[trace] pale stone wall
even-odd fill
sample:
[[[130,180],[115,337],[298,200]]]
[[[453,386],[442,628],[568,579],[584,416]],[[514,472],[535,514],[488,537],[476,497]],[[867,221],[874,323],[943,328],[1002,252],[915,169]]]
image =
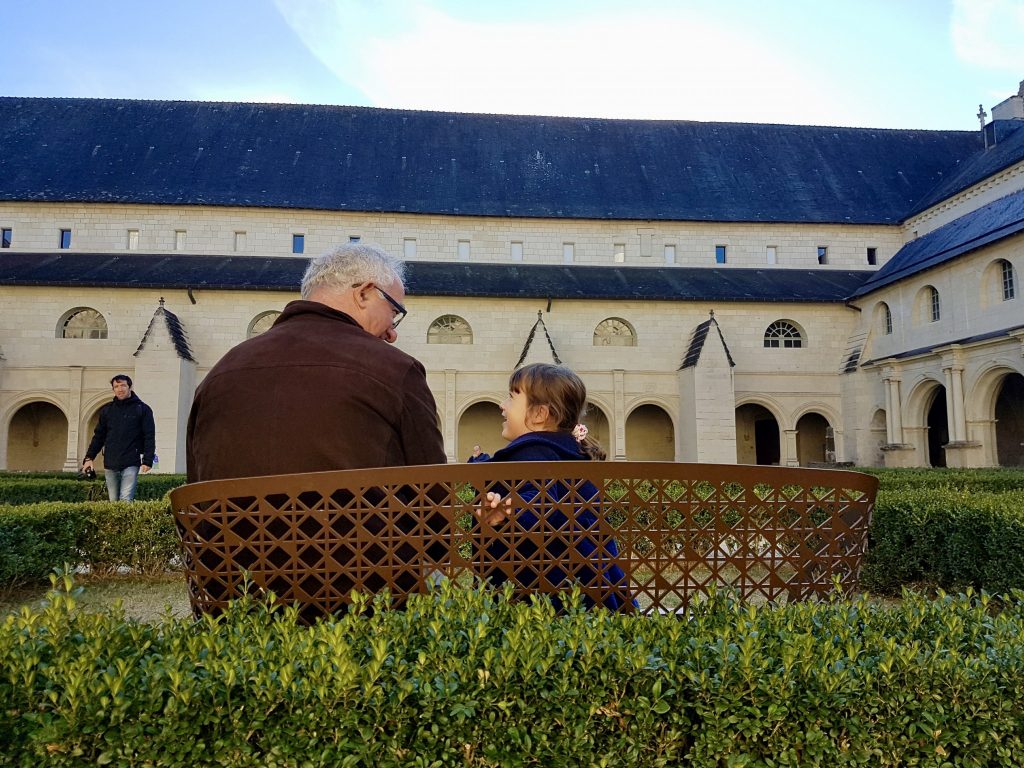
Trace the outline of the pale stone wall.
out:
[[[545,300],[521,300],[409,296],[409,315],[401,328],[398,345],[424,362],[435,398],[450,460],[464,460],[467,450],[459,429],[465,427],[467,439],[479,440],[500,430],[500,423],[487,425],[486,410],[462,423],[473,404],[488,403],[492,414],[506,393],[508,376],[519,358],[540,309],[560,359],[579,372],[588,385],[591,402],[606,418],[595,423],[609,456],[626,459],[630,443],[636,455],[676,458],[682,399],[677,373],[693,330],[713,307],[734,358],[737,402],[755,392],[777,401],[783,429],[792,429],[809,400],[821,403],[821,413],[832,421],[841,410],[837,380],[842,341],[856,322],[856,313],[840,304],[827,305],[675,302],[554,301],[548,313]],[[0,397],[0,426],[6,446],[6,432],[16,407],[32,400],[50,400],[66,411],[77,435],[68,438],[67,468],[77,467],[91,434],[90,420],[110,396],[109,378],[123,371],[133,376],[138,393],[158,414],[157,448],[163,472],[183,468],[183,429],[194,386],[226,351],[244,339],[251,320],[266,310],[281,309],[297,293],[196,291],[194,305],[182,290],[0,287],[0,341],[5,359]],[[139,356],[134,356],[160,302],[183,322],[196,363],[195,372],[176,357],[164,331],[151,335]],[[106,317],[109,337],[104,340],[56,339],[58,320],[72,307],[94,307]],[[468,321],[475,337],[472,345],[427,344],[427,331],[434,318],[453,313]],[[637,347],[593,346],[594,327],[608,316],[624,317],[637,331]],[[763,349],[763,333],[770,322],[785,317],[806,331],[806,349]],[[725,437],[725,454],[734,455],[733,438]],[[728,409],[736,406],[725,394]]]
[[[879,267],[903,245],[904,235],[898,226],[825,224],[759,224],[714,222],[630,221],[478,217],[222,207],[0,202],[0,226],[13,229],[12,251],[49,252],[58,250],[60,229],[72,229],[71,252],[128,253],[130,229],[138,232],[139,253],[175,253],[176,232],[185,231],[183,253],[225,255],[292,256],[292,234],[305,235],[305,256],[316,255],[352,237],[379,244],[394,254],[406,254],[406,240],[415,241],[415,260],[458,261],[460,241],[468,241],[470,262],[511,262],[512,243],[522,243],[523,263],[563,264],[563,244],[573,243],[576,264],[613,264],[616,244],[625,245],[624,264],[638,266],[665,265],[665,246],[674,246],[676,266],[715,266],[715,245],[727,245],[727,266],[766,267],[766,247],[777,247],[778,268],[818,268],[817,247],[828,247],[828,269],[869,269],[865,249],[876,248]],[[244,244],[236,251],[235,232],[245,233]]]

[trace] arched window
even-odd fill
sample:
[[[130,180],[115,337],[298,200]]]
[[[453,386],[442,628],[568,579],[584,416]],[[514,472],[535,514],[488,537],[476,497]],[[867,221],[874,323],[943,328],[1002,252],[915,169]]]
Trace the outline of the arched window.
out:
[[[57,332],[57,338],[80,339],[106,339],[108,335],[107,323],[101,313],[91,308],[80,307],[72,310],[65,314],[58,325]]]
[[[1008,260],[1000,260],[1002,300],[1006,301],[1015,298],[1015,278],[1013,266]]]
[[[434,320],[429,327],[427,334],[427,344],[473,344],[473,336],[471,327],[467,321],[461,317],[454,315],[443,315]]]
[[[624,319],[613,317],[601,321],[594,330],[593,341],[593,346],[636,346],[637,342],[635,329]]]
[[[764,347],[769,348],[801,348],[803,339],[800,330],[791,322],[784,320],[779,320],[772,323],[766,330],[764,336]]]
[[[930,322],[938,322],[941,317],[941,306],[939,293],[935,287],[929,285],[929,302]]]
[[[892,318],[891,310],[886,302],[879,302],[876,306],[874,313],[876,320],[877,326],[882,333],[886,335],[891,335],[893,331]]]
[[[250,324],[247,333],[247,338],[252,338],[261,334],[270,328],[281,314],[279,311],[273,310],[258,314]]]

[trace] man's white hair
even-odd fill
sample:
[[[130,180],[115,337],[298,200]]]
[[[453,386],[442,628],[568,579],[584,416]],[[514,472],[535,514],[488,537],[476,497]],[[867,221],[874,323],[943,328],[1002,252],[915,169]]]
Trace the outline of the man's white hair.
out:
[[[301,298],[308,299],[315,289],[323,287],[345,290],[360,283],[372,282],[384,289],[396,281],[404,285],[405,265],[402,260],[389,254],[377,245],[365,244],[344,244],[336,247],[318,257],[312,259],[301,280]]]

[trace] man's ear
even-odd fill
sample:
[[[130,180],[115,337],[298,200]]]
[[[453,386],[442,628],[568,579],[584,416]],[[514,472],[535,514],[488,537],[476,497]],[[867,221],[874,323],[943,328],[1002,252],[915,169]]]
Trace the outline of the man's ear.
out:
[[[359,285],[358,288],[352,291],[353,301],[361,310],[367,306],[369,299],[369,291],[373,290],[371,283],[367,282]]]

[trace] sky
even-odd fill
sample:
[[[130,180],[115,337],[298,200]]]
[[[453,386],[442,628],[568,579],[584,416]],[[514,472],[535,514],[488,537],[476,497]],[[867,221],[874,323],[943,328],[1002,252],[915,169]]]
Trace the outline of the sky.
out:
[[[444,111],[926,129],[977,129],[979,103],[987,110],[1016,93],[1024,74],[1024,0],[1,0],[4,9],[0,58],[0,95],[312,103]]]

